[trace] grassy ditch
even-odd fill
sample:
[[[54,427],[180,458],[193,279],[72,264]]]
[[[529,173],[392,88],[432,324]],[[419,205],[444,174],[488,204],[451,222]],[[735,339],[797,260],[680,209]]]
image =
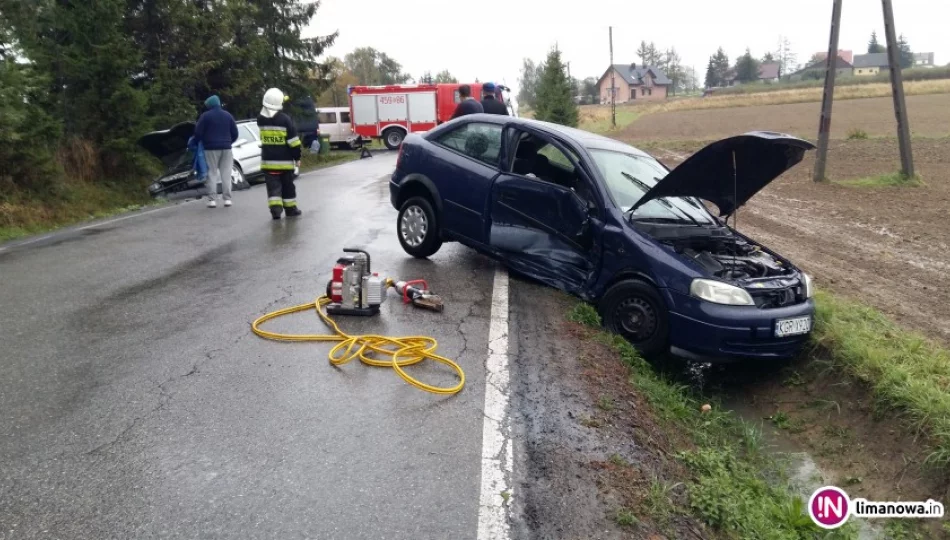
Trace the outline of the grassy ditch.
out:
[[[90,183],[78,181],[61,185],[56,195],[38,196],[33,193],[13,191],[5,193],[0,200],[0,243],[31,235],[44,233],[61,227],[88,220],[106,217],[155,204],[141,183],[122,184],[118,183]]]
[[[818,291],[814,342],[827,351],[834,366],[850,376],[866,384],[881,407],[903,415],[914,423],[926,436],[917,442],[929,450],[927,462],[947,472],[950,468],[950,351],[916,333],[901,329],[880,312],[862,304]]]
[[[675,456],[689,471],[690,477],[686,483],[688,503],[664,511],[692,514],[701,519],[725,538],[792,539],[831,538],[853,538],[856,533],[851,524],[829,533],[816,527],[805,513],[805,503],[788,484],[780,464],[761,449],[761,436],[757,429],[732,415],[714,407],[706,412],[700,412],[703,402],[685,386],[672,381],[654,371],[623,338],[602,331],[592,332],[590,338],[607,345],[630,367],[630,382],[645,399],[666,430],[685,436],[687,443]],[[578,304],[568,313],[569,320],[594,328],[600,328],[600,318],[591,305]],[[618,514],[618,520],[629,518]]]

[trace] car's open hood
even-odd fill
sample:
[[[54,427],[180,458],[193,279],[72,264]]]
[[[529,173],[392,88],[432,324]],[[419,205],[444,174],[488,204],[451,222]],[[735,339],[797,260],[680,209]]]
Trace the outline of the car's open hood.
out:
[[[695,197],[711,202],[719,208],[720,216],[727,216],[780,175],[800,162],[806,151],[815,148],[812,143],[787,134],[757,131],[717,141],[696,152],[657,183],[633,206],[632,210],[654,199],[675,196]]]
[[[162,161],[166,167],[175,167],[187,150],[187,142],[194,133],[195,122],[182,122],[167,130],[153,132],[142,136],[136,143]]]

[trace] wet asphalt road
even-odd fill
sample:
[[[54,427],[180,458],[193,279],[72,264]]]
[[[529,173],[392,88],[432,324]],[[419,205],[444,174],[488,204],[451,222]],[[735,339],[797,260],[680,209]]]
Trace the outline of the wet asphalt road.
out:
[[[206,209],[202,203],[190,202],[81,230],[68,231],[0,253],[0,538],[475,538],[478,512],[484,377],[494,263],[465,248],[449,243],[429,261],[413,260],[402,252],[395,235],[395,210],[390,206],[387,181],[396,156],[383,155],[304,175],[297,182],[302,219],[270,221],[263,186],[236,193],[234,208]],[[427,313],[402,304],[392,290],[379,318],[341,321],[345,331],[402,335],[428,334],[438,339],[441,353],[458,361],[467,374],[467,387],[456,397],[440,397],[409,387],[393,371],[354,363],[337,370],[326,362],[330,345],[270,342],[251,334],[250,322],[264,312],[313,300],[323,292],[332,266],[344,246],[366,247],[380,275],[425,279],[447,301],[444,314]],[[316,316],[305,314],[267,326],[276,331],[324,332]],[[425,364],[412,372],[429,383],[450,385],[455,377],[443,368]]]

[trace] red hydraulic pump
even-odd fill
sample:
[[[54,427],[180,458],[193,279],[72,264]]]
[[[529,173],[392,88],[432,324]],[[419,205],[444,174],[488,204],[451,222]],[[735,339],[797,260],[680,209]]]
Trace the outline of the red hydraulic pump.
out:
[[[371,258],[368,252],[354,248],[344,248],[343,251],[348,254],[338,259],[333,268],[331,280],[327,284],[327,296],[331,302],[326,307],[327,314],[336,315],[371,316],[378,314],[380,305],[385,301],[387,289],[394,287],[402,296],[405,303],[412,303],[414,306],[438,312],[443,312],[443,303],[440,297],[431,293],[425,280],[397,281],[390,278],[383,278],[371,270]]]

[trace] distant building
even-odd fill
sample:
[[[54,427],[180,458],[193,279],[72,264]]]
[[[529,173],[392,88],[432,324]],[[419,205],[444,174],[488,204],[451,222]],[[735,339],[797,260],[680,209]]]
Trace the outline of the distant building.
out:
[[[768,83],[779,82],[780,63],[776,62],[766,62],[760,64],[759,69],[757,82],[764,83]],[[737,67],[733,66],[725,75],[725,86],[734,86],[744,84],[738,79],[737,72]]]
[[[913,53],[914,61],[914,67],[934,67],[934,55],[933,51],[928,53]]]
[[[642,100],[663,100],[667,98],[669,88],[673,83],[663,71],[658,68],[650,66],[638,66],[634,64],[615,64],[608,68],[598,82],[601,103],[606,104],[611,103],[611,96],[615,95],[615,103],[624,103]],[[611,90],[611,73],[614,73],[614,86]]]
[[[868,54],[854,56],[853,71],[855,76],[874,76],[883,73],[887,73],[889,69],[888,53],[870,53]]]
[[[849,50],[838,50],[838,56],[843,59],[850,64],[853,64],[854,58],[853,51]],[[827,57],[828,54],[826,50],[821,52],[814,53],[813,57],[819,60],[824,61]]]
[[[807,65],[803,68],[789,75],[789,81],[798,81],[812,79],[824,79],[826,64],[824,59]],[[853,65],[842,57],[838,56],[835,63],[836,77],[843,77],[853,75],[854,69]]]

